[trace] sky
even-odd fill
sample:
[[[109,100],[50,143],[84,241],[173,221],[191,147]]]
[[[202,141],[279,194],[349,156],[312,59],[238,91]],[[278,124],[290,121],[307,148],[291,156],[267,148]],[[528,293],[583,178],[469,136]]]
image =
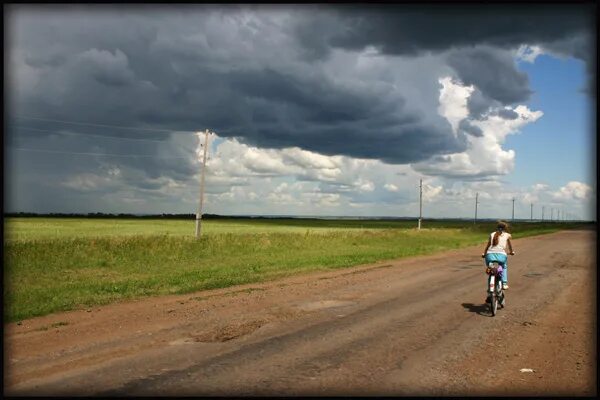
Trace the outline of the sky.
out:
[[[419,212],[419,183],[422,179],[423,218],[473,218],[477,196],[479,218],[512,218],[513,198],[516,218],[549,218],[596,219],[596,77],[595,8],[587,3],[568,5],[414,5],[175,5],[5,5],[5,63],[4,212],[73,213],[195,213],[198,207],[203,131],[210,130],[203,213],[230,215],[260,215],[417,217]]]

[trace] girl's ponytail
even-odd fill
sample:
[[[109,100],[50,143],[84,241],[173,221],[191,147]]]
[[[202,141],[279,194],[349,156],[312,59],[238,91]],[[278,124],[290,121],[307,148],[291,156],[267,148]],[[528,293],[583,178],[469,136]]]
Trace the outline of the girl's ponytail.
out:
[[[494,234],[492,242],[492,245],[495,246],[497,245],[499,241],[499,237],[504,231],[508,231],[508,225],[506,222],[502,221],[498,221],[497,227],[497,231]]]
[[[492,244],[494,246],[496,246],[498,244],[500,233],[501,232],[497,231],[494,234]]]

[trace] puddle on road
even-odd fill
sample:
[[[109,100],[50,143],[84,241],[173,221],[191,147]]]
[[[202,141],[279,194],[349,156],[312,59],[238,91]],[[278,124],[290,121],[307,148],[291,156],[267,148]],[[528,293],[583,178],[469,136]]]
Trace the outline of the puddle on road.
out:
[[[191,338],[181,338],[179,339],[174,340],[170,342],[169,341],[169,345],[179,345],[192,344],[197,343]]]
[[[178,339],[170,342],[169,345],[178,345],[200,343],[217,343],[230,341],[252,333],[268,323],[268,320],[249,320],[251,321],[233,322],[227,325],[222,326],[203,331],[190,333],[187,337]]]

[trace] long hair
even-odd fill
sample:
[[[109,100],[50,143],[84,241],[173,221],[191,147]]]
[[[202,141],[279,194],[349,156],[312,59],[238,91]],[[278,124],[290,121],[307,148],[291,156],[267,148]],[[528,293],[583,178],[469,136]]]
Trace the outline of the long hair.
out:
[[[504,231],[508,231],[508,225],[506,222],[502,221],[498,221],[496,233],[495,231],[492,242],[492,245],[495,246],[497,245],[499,241],[499,237]]]

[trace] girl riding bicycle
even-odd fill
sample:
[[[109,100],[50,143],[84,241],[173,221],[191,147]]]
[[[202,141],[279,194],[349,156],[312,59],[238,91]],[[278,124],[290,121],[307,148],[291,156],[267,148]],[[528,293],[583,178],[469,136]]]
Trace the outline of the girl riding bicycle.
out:
[[[514,255],[512,244],[510,240],[512,236],[509,232],[509,228],[507,223],[503,221],[498,221],[497,230],[491,233],[488,242],[482,255],[485,260],[486,267],[490,262],[497,261],[502,267],[502,274],[503,290],[507,290],[509,288],[507,278],[507,257],[506,248],[508,248],[510,255]]]

